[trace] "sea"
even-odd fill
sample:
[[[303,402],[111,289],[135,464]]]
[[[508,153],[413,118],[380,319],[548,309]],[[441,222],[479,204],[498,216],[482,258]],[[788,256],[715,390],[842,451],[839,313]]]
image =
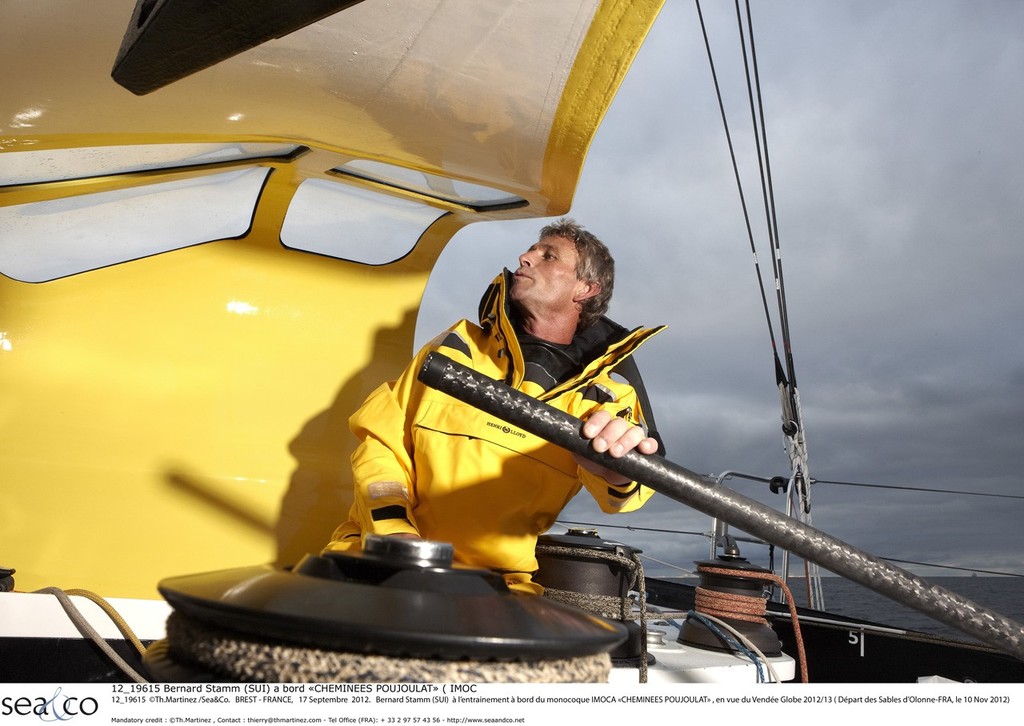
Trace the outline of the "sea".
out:
[[[880,624],[962,639],[973,639],[958,630],[937,621],[925,614],[896,602],[867,588],[839,577],[823,577],[821,581],[826,611],[864,619]],[[1024,577],[1000,577],[986,576],[956,577],[926,577],[927,581],[961,596],[1024,626]],[[806,596],[798,593],[798,588],[791,582],[794,600],[801,605],[806,604]]]

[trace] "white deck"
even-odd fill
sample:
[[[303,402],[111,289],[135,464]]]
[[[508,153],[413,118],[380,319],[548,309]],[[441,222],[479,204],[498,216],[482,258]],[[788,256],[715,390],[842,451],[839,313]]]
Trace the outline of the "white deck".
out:
[[[696,648],[676,642],[679,630],[675,625],[656,621],[648,626],[648,652],[655,657],[655,663],[648,668],[648,683],[722,683],[757,684],[757,668],[751,660],[741,655]],[[796,661],[789,656],[784,655],[768,659],[781,681],[792,681],[796,676]],[[614,668],[609,683],[633,684],[639,682],[639,670],[631,668]],[[771,678],[766,668],[762,666],[764,678]]]
[[[83,637],[54,595],[47,594],[9,592],[0,594],[0,637],[32,637],[77,638]],[[110,598],[108,602],[126,622],[138,638],[144,641],[164,638],[166,620],[171,611],[169,604],[162,600]],[[70,596],[71,600],[91,626],[105,639],[124,639],[123,635],[101,607],[86,597]]]
[[[656,621],[649,625],[648,650],[657,660],[648,670],[648,683],[729,683],[752,684],[757,682],[756,666],[747,658],[737,655],[694,648],[677,643],[678,627],[664,621]],[[83,638],[54,595],[10,592],[0,594],[0,637]],[[172,609],[164,600],[151,600],[112,598],[107,601],[130,626],[137,637],[144,641],[164,638],[166,620]],[[122,639],[123,635],[102,609],[87,597],[71,596],[72,601],[92,627],[106,639]],[[795,661],[787,655],[769,660],[782,681],[793,680],[796,671]],[[639,670],[634,668],[613,668],[609,681],[613,684],[631,684],[639,682]]]

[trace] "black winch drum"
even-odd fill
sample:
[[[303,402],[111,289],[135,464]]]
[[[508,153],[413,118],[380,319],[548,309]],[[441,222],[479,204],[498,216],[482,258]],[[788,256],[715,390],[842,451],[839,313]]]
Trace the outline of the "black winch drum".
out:
[[[537,550],[538,570],[533,579],[544,587],[593,595],[626,598],[633,584],[634,575],[631,569],[603,555],[614,555],[628,559],[640,551],[622,544],[601,539],[595,529],[571,529],[564,535],[543,535],[539,537]]]

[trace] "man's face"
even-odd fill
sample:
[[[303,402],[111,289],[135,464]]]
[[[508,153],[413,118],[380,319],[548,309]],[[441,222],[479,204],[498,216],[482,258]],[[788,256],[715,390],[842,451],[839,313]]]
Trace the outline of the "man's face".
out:
[[[556,316],[576,313],[578,303],[590,296],[588,292],[592,286],[578,279],[576,272],[578,255],[573,241],[561,237],[545,237],[535,244],[519,257],[520,264],[513,277],[513,283],[510,295],[514,303],[526,314],[532,317]]]

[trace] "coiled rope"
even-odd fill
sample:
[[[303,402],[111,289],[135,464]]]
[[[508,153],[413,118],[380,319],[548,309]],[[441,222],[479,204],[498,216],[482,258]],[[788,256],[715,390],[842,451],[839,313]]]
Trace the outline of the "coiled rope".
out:
[[[766,600],[761,597],[719,592],[697,586],[696,590],[695,609],[696,614],[768,625],[766,614]],[[795,603],[787,584],[781,577],[770,572],[762,572],[704,565],[698,565],[698,572],[771,582],[784,590],[793,626],[794,636],[802,682],[808,683],[806,656]]]
[[[570,658],[561,658],[532,661],[487,661],[472,659],[450,660],[341,651],[267,640],[260,636],[233,631],[208,624],[174,611],[168,619],[167,639],[154,645],[154,659],[148,663],[154,670],[174,675],[185,669],[233,680],[299,683],[326,682],[359,682],[382,683],[401,682],[466,683],[607,683],[612,661],[606,653]]]

